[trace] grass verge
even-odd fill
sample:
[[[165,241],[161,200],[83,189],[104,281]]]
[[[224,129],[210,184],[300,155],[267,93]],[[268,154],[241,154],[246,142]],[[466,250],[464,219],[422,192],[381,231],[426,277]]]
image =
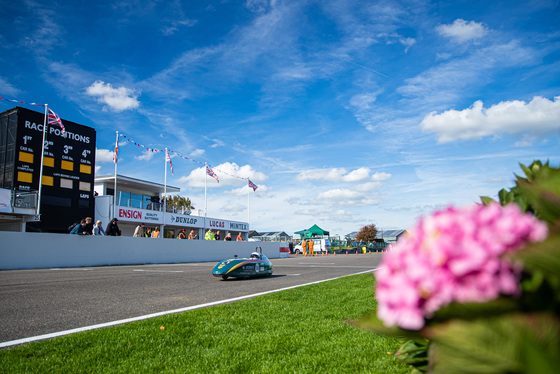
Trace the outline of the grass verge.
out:
[[[375,308],[374,291],[374,277],[370,274],[362,274],[258,297],[253,299],[175,314],[92,331],[88,331],[0,351],[0,373],[46,372],[67,373],[87,372],[98,373],[166,372],[173,373],[406,373],[411,370],[387,352],[396,352],[400,345],[394,338],[377,335],[350,326],[344,321],[359,317]]]

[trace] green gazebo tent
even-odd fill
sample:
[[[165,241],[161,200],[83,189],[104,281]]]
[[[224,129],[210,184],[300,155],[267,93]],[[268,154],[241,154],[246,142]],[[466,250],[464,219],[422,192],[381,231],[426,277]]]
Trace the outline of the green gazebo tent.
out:
[[[309,238],[315,236],[328,236],[329,232],[322,229],[318,226],[315,224],[310,228],[308,229],[295,232],[295,234],[299,234],[301,237],[305,237]]]

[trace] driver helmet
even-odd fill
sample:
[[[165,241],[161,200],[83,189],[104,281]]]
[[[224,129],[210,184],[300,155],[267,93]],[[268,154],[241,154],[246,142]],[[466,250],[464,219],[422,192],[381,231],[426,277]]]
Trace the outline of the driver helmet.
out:
[[[258,252],[254,252],[250,254],[252,255],[250,256],[251,258],[260,259],[260,254]]]

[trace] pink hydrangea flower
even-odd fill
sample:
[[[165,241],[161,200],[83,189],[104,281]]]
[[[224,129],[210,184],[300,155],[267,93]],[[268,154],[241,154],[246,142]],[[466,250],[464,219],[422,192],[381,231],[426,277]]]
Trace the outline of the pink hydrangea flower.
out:
[[[541,241],[548,235],[547,226],[530,214],[524,214],[516,204],[509,204],[503,207],[495,203],[487,206],[477,205],[462,209],[450,207],[422,219],[409,231],[407,236],[400,239],[384,257],[377,273],[376,298],[378,302],[377,314],[387,327],[396,325],[409,330],[419,330],[425,325],[425,318],[430,318],[435,311],[452,302],[483,302],[495,299],[501,295],[517,295],[520,291],[519,280],[521,268],[503,259],[503,255],[523,248],[527,242]]]

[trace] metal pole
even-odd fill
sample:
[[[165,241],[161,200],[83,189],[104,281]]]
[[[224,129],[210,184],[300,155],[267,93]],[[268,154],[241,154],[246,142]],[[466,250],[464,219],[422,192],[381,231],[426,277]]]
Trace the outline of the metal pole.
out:
[[[38,191],[38,196],[36,213],[37,217],[36,217],[40,222],[40,211],[42,191],[43,164],[44,162],[44,153],[46,137],[47,119],[48,108],[48,104],[45,104],[44,122],[43,127],[43,135],[42,146],[40,166],[39,182]]]
[[[164,156],[165,162],[164,185],[164,194],[163,215],[163,220],[162,227],[160,235],[160,237],[164,237],[165,220],[167,201],[166,193],[167,175],[167,166],[168,150],[169,149],[165,148],[165,158]]]
[[[207,173],[208,169],[206,161],[205,163],[205,168],[204,173],[205,177],[205,199],[204,197],[205,203],[205,214],[204,227],[203,234],[204,236],[206,232],[207,214]]]
[[[119,135],[118,131],[116,131],[116,135],[115,152],[114,158],[115,163],[114,182],[114,189],[113,210],[113,217],[111,218],[116,218],[117,214],[116,215],[117,197],[117,171],[118,153],[117,155],[118,149]]]

